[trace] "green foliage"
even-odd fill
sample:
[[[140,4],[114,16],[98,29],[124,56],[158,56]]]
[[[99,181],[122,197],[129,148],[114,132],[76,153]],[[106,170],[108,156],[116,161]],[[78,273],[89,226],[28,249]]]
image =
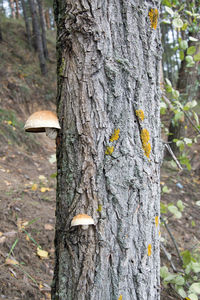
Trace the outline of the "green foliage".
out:
[[[1,142],[15,145],[15,144],[20,145],[22,144],[26,145],[27,150],[31,150],[35,149],[39,147],[38,143],[36,142],[34,138],[24,131],[24,125],[21,121],[20,122],[16,116],[15,112],[10,110],[0,109],[0,121],[1,125],[0,134],[0,140]]]
[[[181,255],[183,260],[183,271],[176,273],[171,273],[166,266],[162,266],[160,271],[160,275],[163,281],[163,283],[166,287],[170,283],[176,291],[180,296],[184,298],[188,297],[191,299],[198,299],[198,295],[200,295],[200,253],[194,252],[188,251],[190,250],[186,250],[182,252],[181,251]]]
[[[162,0],[163,10],[163,19],[161,24],[165,38],[163,40],[168,44],[164,46],[165,52],[163,57],[164,73],[164,77],[168,77],[165,81],[165,94],[170,102],[170,110],[173,112],[172,121],[173,126],[188,125],[184,120],[189,120],[193,127],[198,131],[200,124],[198,114],[198,107],[196,99],[197,92],[199,88],[199,83],[196,79],[192,84],[188,79],[190,72],[196,72],[195,67],[197,68],[200,57],[198,39],[200,13],[199,6],[196,1]],[[167,266],[163,266],[160,273],[164,287],[170,284],[183,299],[198,300],[200,293],[200,253],[197,249],[190,250],[186,249],[181,253],[183,262],[182,269],[176,273],[170,271]],[[180,156],[178,158],[179,162],[191,171],[189,152],[189,148],[198,141],[199,135],[199,131],[197,135],[177,137],[172,140],[179,149]],[[161,213],[165,218],[169,216],[180,219],[185,209],[183,202],[179,200],[175,203],[165,204],[161,202]],[[167,114],[167,105],[161,102],[161,115]],[[182,75],[185,83],[185,88],[181,87],[178,91],[174,86],[179,86]],[[168,194],[172,192],[165,184],[162,188],[162,194]],[[196,226],[195,222],[191,220],[191,226]],[[164,132],[170,134],[166,127]],[[183,76],[183,72],[189,75]],[[179,78],[178,85],[176,79]]]
[[[167,214],[169,211],[173,216],[174,218],[179,219],[182,217],[182,212],[184,211],[185,207],[182,201],[180,200],[178,200],[175,206],[173,203],[165,204],[162,202],[161,203],[161,213],[163,214]]]

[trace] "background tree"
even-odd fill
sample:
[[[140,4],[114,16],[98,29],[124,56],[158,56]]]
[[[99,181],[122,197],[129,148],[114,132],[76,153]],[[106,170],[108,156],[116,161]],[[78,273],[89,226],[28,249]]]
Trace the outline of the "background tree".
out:
[[[43,47],[44,55],[45,58],[48,59],[48,53],[46,37],[45,21],[43,9],[42,0],[37,0],[38,6],[39,15],[40,21],[41,31],[41,35]]]
[[[15,0],[9,0],[9,4],[11,12],[11,16],[14,20],[16,17],[15,10],[14,1]]]
[[[45,59],[43,46],[40,31],[39,22],[38,22],[36,6],[35,0],[29,0],[30,7],[32,19],[33,31],[35,39],[36,47],[38,54],[39,61],[40,63],[40,67],[42,75],[45,75],[47,72]]]
[[[156,6],[152,7],[152,1],[145,1],[85,2],[77,0],[61,1],[54,1],[57,26],[58,83],[57,108],[62,128],[57,139],[57,182],[56,235],[55,239],[56,255],[55,271],[52,292],[52,299],[70,300],[95,299],[159,300],[159,236],[158,232],[159,206],[159,166],[161,158],[160,147],[159,92],[159,62],[161,58],[160,38],[157,23],[159,1],[153,1]],[[79,226],[72,229],[70,226],[72,218],[79,213],[86,213],[94,218],[96,226],[90,226],[88,230],[83,230]]]
[[[170,80],[172,85],[176,91],[170,96],[173,101],[177,99],[182,106],[191,101],[198,101],[200,93],[199,78],[199,62],[200,58],[199,51],[199,28],[200,10],[199,1],[184,1],[180,2],[175,0],[163,0],[162,2],[165,7],[165,12],[164,16],[169,18],[166,25],[166,18],[162,26],[164,51],[163,64],[164,76]],[[177,109],[176,104],[174,107],[174,112],[169,128],[169,135],[168,140],[174,153],[178,156],[181,154],[180,148],[178,145],[183,145],[181,141],[186,134],[184,128],[184,113],[180,111],[180,107]],[[171,86],[166,90],[171,93]]]
[[[20,8],[19,1],[17,0],[15,0],[15,4],[16,18],[19,19],[20,17]]]
[[[30,28],[28,15],[27,8],[27,2],[26,4],[25,0],[21,0],[22,7],[24,19],[25,23],[26,33],[27,38],[29,47],[31,50],[31,32]]]

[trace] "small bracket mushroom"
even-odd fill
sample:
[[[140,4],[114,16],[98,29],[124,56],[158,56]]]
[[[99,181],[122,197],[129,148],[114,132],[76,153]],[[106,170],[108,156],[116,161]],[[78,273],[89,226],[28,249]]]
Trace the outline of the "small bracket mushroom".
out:
[[[30,132],[35,132],[33,133],[42,132],[46,132],[46,135],[51,139],[56,139],[57,135],[57,131],[61,128],[59,124],[58,118],[57,118],[56,114],[50,111],[40,111],[33,113],[28,119],[26,122],[24,127],[25,131]]]
[[[92,217],[91,217],[86,214],[80,214],[76,215],[72,220],[71,223],[71,227],[76,226],[82,225],[81,226],[83,230],[87,230],[89,226],[90,225],[94,225],[94,221]]]

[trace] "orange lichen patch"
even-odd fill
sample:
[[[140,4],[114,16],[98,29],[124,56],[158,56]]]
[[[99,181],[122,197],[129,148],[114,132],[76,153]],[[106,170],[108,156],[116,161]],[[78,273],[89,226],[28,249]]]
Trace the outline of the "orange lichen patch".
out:
[[[159,217],[157,215],[155,218],[155,224],[157,228],[159,224]]]
[[[110,142],[112,142],[119,139],[119,135],[120,129],[114,129],[114,133],[112,135],[110,139]]]
[[[147,129],[143,129],[142,128],[141,133],[142,146],[146,156],[149,158],[151,150],[151,146],[149,142],[150,136],[150,135]]]
[[[149,244],[148,247],[148,256],[151,256],[152,248],[151,244]]]
[[[149,11],[149,15],[148,13],[150,20],[151,24],[151,28],[155,29],[157,28],[158,18],[158,10],[156,9],[152,9]]]
[[[142,122],[144,119],[144,114],[143,110],[136,110],[136,115]]]
[[[141,132],[141,136],[142,144],[147,144],[149,142],[150,136],[150,135],[147,129],[142,129]]]
[[[113,153],[114,149],[114,148],[112,145],[111,147],[107,146],[107,148],[105,152],[106,155],[111,155]]]
[[[147,157],[148,159],[150,157],[151,147],[150,143],[143,145],[143,149],[145,153],[145,154]]]

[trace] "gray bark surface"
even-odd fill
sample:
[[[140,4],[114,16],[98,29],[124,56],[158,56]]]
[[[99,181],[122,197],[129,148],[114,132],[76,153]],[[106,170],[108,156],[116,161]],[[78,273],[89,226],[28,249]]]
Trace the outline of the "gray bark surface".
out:
[[[159,227],[155,223],[155,217],[159,216],[160,189],[159,174],[161,155],[160,147],[159,86],[159,62],[161,58],[161,50],[159,29],[152,29],[148,14],[151,8],[159,8],[159,1],[116,0],[108,1],[55,0],[54,5],[57,27],[58,83],[57,104],[59,120],[62,128],[57,139],[57,194],[55,252],[56,257],[55,270],[52,291],[52,299],[73,300],[158,300],[160,292],[159,271]],[[95,226],[91,225],[88,230],[84,230],[79,226],[70,228],[72,217],[80,213],[89,214],[95,221]],[[145,155],[142,144],[141,135],[142,129],[147,129],[150,135],[151,152],[149,160]],[[143,109],[145,117],[143,121],[137,118],[135,110]],[[119,129],[119,139],[109,141],[115,129]],[[115,147],[111,155],[105,154],[109,147]],[[148,246],[151,245],[152,251],[148,253]]]
[[[33,32],[35,35],[35,39],[38,55],[40,66],[41,71],[42,75],[45,75],[47,72],[45,59],[43,50],[43,46],[41,37],[39,25],[37,15],[35,0],[29,0],[30,7],[32,19],[33,28]]]

